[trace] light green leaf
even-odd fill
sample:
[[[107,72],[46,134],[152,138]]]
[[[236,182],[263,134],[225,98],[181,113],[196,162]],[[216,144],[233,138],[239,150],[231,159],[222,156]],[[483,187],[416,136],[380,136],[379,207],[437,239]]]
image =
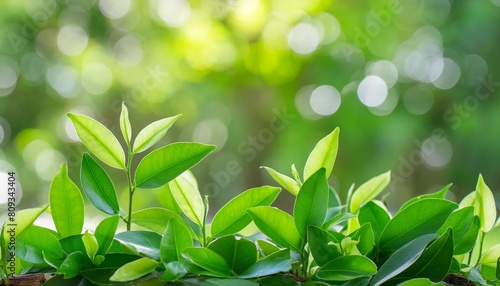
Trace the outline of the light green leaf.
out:
[[[119,215],[114,215],[116,216],[109,217],[101,221],[96,228],[95,232],[95,236],[99,246],[97,253],[97,255],[102,255],[106,254],[112,243],[115,235],[119,220]]]
[[[112,132],[99,122],[87,116],[77,114],[69,113],[68,116],[73,123],[79,137],[84,145],[96,156],[105,163],[114,168],[123,169],[125,168],[125,154],[120,144]]]
[[[50,257],[57,258],[62,258],[64,255],[61,245],[56,237],[47,229],[34,225],[32,225],[27,228],[16,239],[16,247],[15,251],[17,257],[25,261],[36,264],[44,263],[43,252],[47,253]]]
[[[500,256],[497,260],[496,273],[495,272],[496,276],[496,277],[499,281],[500,279]]]
[[[444,199],[446,195],[447,192],[452,185],[453,184],[448,184],[448,185],[444,187],[444,188],[437,192],[436,193],[426,194],[419,196],[413,198],[409,200],[400,207],[399,211],[400,211],[406,208],[407,206],[412,204],[417,201],[428,198],[437,198]]]
[[[370,201],[362,206],[359,211],[358,220],[361,225],[368,223],[370,223],[374,234],[375,243],[378,245],[382,232],[391,219],[389,213],[383,208],[377,204],[373,201]]]
[[[250,189],[233,198],[217,212],[212,221],[211,230],[212,236],[221,236],[221,235],[237,233],[248,225],[252,221],[246,210],[252,207],[261,206],[268,206],[274,201],[280,192],[279,188],[267,186],[261,187]]]
[[[185,248],[182,252],[182,256],[190,262],[200,267],[209,271],[215,275],[225,277],[229,277],[234,275],[233,271],[224,258],[212,250],[207,248],[191,247]]]
[[[186,216],[191,220],[200,226],[203,226],[203,220],[205,209],[204,203],[202,198],[199,192],[187,179],[182,176],[180,176],[169,182],[169,186],[171,190],[173,196],[178,205]]]
[[[159,120],[152,123],[147,126],[142,130],[138,134],[134,142],[133,147],[133,154],[139,153],[145,151],[156,143],[162,138],[164,137],[168,130],[181,115],[170,117]]]
[[[492,267],[496,267],[497,265],[498,260],[500,257],[500,244],[498,244],[492,247],[482,254],[480,261],[481,264]]]
[[[126,264],[121,267],[111,276],[110,281],[119,282],[125,282],[135,280],[145,275],[146,275],[152,271],[158,266],[158,262],[147,257],[144,257],[134,261]]]
[[[381,250],[386,251],[396,250],[402,246],[420,236],[437,232],[445,222],[453,211],[458,207],[455,203],[441,199],[424,199],[414,203],[395,215],[393,219],[389,222],[383,231],[380,238],[380,246]]]
[[[464,235],[457,241],[455,241],[455,248],[454,253],[457,254],[464,254],[472,250],[476,244],[478,237],[480,229],[480,222],[478,217],[474,216],[472,223],[470,227]]]
[[[62,164],[60,171],[55,177],[51,183],[49,201],[52,216],[56,229],[62,238],[81,233],[84,221],[84,204],[82,196],[78,188],[68,176],[67,172],[67,168],[65,164]]]
[[[132,223],[153,231],[159,234],[163,234],[167,226],[168,222],[171,218],[176,218],[177,222],[183,225],[187,228],[190,228],[185,221],[177,214],[169,210],[155,207],[156,208],[151,208],[143,209],[133,213],[132,218]]]
[[[48,204],[47,206],[40,208],[34,208],[21,210],[17,212],[12,223],[16,225],[15,228],[15,234],[17,237],[21,235],[24,230],[33,224],[33,222],[48,208]],[[11,235],[11,227],[7,226],[8,221],[4,221],[3,234],[4,241],[6,245],[9,243]],[[0,256],[1,258],[1,253]]]
[[[122,108],[120,116],[120,128],[124,139],[128,147],[130,145],[132,134],[132,130],[131,123],[130,123],[128,110],[123,101],[122,103]]]
[[[275,242],[285,247],[287,247],[299,251],[303,241],[295,226],[293,218],[288,214],[276,208],[267,206],[261,206],[248,209],[247,211],[256,225],[261,231]]]
[[[325,174],[325,169],[321,168],[313,174],[305,181],[300,190],[295,201],[294,210],[294,220],[297,229],[302,238],[307,239],[307,230],[308,226],[321,226],[325,219],[327,211],[330,191],[328,185]]]
[[[380,194],[387,186],[390,182],[390,170],[369,180],[363,184],[355,190],[350,201],[349,208],[351,213],[356,214],[358,213],[359,209],[363,204],[372,200]]]
[[[267,240],[263,239],[260,239],[256,241],[257,246],[258,244],[259,251],[263,257],[269,256],[270,255],[276,252],[282,250],[278,246],[271,242]]]
[[[306,180],[314,173],[321,168],[325,168],[326,172],[325,171],[326,177],[329,177],[333,169],[337,154],[338,150],[338,142],[340,129],[337,127],[334,131],[319,141],[309,155],[306,162],[304,172],[304,180]]]
[[[324,280],[343,281],[347,281],[361,277],[368,277],[374,275],[377,271],[377,266],[369,259],[367,257],[354,255],[350,255],[346,256],[342,256],[332,260],[323,266],[316,272],[316,276],[320,279]]]
[[[382,284],[388,280],[394,277],[409,267],[420,257],[427,245],[438,236],[435,234],[425,234],[411,241],[400,248],[389,257],[386,262],[382,265],[377,273],[373,278],[369,286],[377,286]]]
[[[257,262],[257,249],[255,243],[247,239],[243,238],[237,238],[233,235],[228,235],[216,239],[209,244],[207,248],[211,249],[223,257],[226,261],[230,267],[236,274],[240,274]]]
[[[426,278],[415,278],[417,279],[412,279],[401,283],[396,286],[436,286],[443,285],[440,283],[435,283]]]
[[[82,239],[83,243],[85,247],[86,253],[90,260],[94,262],[95,257],[96,257],[99,246],[96,237],[92,234],[87,231],[83,234]]]
[[[274,170],[274,169],[267,167],[260,167],[264,169],[265,169],[274,180],[281,186],[292,194],[296,196],[298,194],[300,187],[298,183],[293,179]]]
[[[198,143],[182,143],[174,143],[158,149],[145,156],[138,165],[135,177],[135,180],[137,187],[144,188],[157,188],[167,183],[182,173],[195,165],[216,148],[212,145],[206,145]]]
[[[181,251],[186,248],[193,246],[193,241],[190,233],[186,226],[174,218],[170,218],[165,229],[161,242],[160,249],[160,254],[162,262],[166,263],[174,261],[179,261],[181,257]]]
[[[168,184],[166,184],[158,188],[153,189],[153,192],[155,197],[160,204],[167,209],[178,214],[180,214],[182,211],[177,204],[171,192],[170,188]]]
[[[460,208],[468,207],[469,206],[473,206],[475,205],[476,197],[476,191],[474,191],[465,196],[462,200],[459,205]]]
[[[289,250],[284,250],[288,253],[288,257],[278,256],[280,255],[273,255],[260,260],[248,268],[242,273],[238,277],[246,279],[261,277],[276,274],[282,272],[288,272],[291,268],[291,261],[289,255]]]
[[[70,254],[66,257],[61,265],[58,269],[56,273],[64,275],[64,279],[69,279],[74,277],[78,275],[82,269],[84,265],[84,258],[82,252],[78,251]]]
[[[91,203],[98,209],[108,214],[113,215],[119,213],[119,206],[114,186],[108,175],[105,171],[91,156],[84,152],[82,159],[81,174],[81,180],[83,189]]]
[[[479,176],[476,188],[475,210],[475,214],[479,217],[481,224],[481,230],[486,233],[492,229],[495,224],[497,214],[496,209],[495,200],[493,194],[489,188],[485,183],[481,174]]]

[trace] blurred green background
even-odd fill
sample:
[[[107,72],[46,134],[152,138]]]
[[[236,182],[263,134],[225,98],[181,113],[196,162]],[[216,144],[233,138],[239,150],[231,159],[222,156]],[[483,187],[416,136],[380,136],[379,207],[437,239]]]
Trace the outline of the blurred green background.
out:
[[[451,197],[458,200],[474,189],[478,174],[482,173],[500,204],[500,97],[500,1],[400,0],[381,1],[273,0],[159,0],[143,1],[121,0],[27,0],[23,1],[5,0],[0,3],[0,149],[0,202],[5,210],[7,172],[16,170],[18,183],[18,209],[47,204],[50,182],[64,161],[68,164],[70,175],[79,185],[80,155],[87,150],[79,141],[66,115],[71,112],[86,114],[102,122],[121,139],[118,121],[122,101],[128,106],[135,135],[147,124],[164,117],[183,114],[160,144],[178,141],[195,141],[217,145],[218,150],[193,169],[200,183],[200,192],[210,195],[212,211],[243,190],[265,184],[275,184],[260,166],[266,165],[288,175],[293,162],[301,172],[308,154],[317,141],[339,126],[341,130],[339,155],[330,181],[343,199],[352,183],[358,185],[376,175],[391,169],[393,181],[384,194],[392,210],[411,196],[435,191],[453,181]],[[158,204],[149,190],[141,190],[134,205],[135,209]],[[126,202],[125,175],[108,167],[122,200]],[[285,209],[291,210],[291,196],[284,191],[278,204]]]

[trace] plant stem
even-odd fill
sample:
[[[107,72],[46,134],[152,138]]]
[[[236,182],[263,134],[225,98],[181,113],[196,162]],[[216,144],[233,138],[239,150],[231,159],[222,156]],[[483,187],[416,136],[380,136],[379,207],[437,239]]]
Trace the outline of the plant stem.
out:
[[[204,212],[202,226],[202,233],[203,239],[202,237],[203,243],[203,247],[206,247],[207,242],[206,239],[206,220],[209,208],[209,206],[208,195],[205,195],[204,206]]]
[[[128,214],[127,227],[127,231],[131,230],[132,213],[133,199],[133,195],[135,191],[135,186],[132,181],[131,169],[132,161],[134,155],[131,151],[131,149],[129,145],[128,150],[129,156],[127,164],[127,168],[125,170],[127,177],[128,184],[129,190],[129,203]]]
[[[478,257],[476,264],[476,266],[479,264],[481,257],[483,249],[484,240],[485,236],[485,234],[482,230],[480,233],[481,235],[480,241]]]

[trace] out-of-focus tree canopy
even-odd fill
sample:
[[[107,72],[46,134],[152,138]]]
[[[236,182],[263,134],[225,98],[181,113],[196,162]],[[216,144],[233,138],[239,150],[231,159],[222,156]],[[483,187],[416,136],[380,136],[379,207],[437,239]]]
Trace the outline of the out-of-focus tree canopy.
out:
[[[358,184],[387,170],[392,170],[393,183],[386,192],[388,201],[394,206],[411,196],[436,190],[453,181],[452,192],[458,199],[474,189],[478,174],[482,173],[491,190],[500,190],[500,114],[499,110],[500,66],[500,1],[402,0],[381,1],[273,0],[154,0],[146,1],[118,0],[28,0],[22,1],[4,0],[0,4],[0,183],[4,191],[6,172],[16,170],[21,194],[19,208],[46,204],[50,182],[64,161],[69,165],[71,176],[78,182],[81,155],[85,150],[66,116],[69,111],[93,116],[119,136],[118,119],[122,101],[128,106],[135,134],[149,122],[179,113],[183,115],[162,142],[195,141],[218,145],[218,150],[193,170],[200,183],[200,191],[210,195],[214,208],[243,190],[272,182],[259,166],[266,165],[288,174],[293,162],[301,170],[309,152],[317,141],[339,125],[341,129],[339,152],[331,183],[343,197],[352,183]],[[149,191],[141,191],[147,196],[137,196],[137,209],[153,202]],[[109,170],[114,178],[123,174]],[[0,195],[0,203],[5,203],[6,195]],[[285,193],[281,203],[288,205]]]

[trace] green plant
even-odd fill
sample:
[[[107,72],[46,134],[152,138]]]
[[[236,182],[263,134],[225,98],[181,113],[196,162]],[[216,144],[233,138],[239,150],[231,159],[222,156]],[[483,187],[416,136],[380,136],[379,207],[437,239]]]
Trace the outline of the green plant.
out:
[[[41,272],[55,272],[55,276],[44,285],[203,285],[350,285],[367,286],[390,285],[416,286],[421,285],[444,285],[446,279],[464,276],[480,285],[497,285],[500,280],[500,243],[483,252],[486,235],[495,227],[496,211],[493,195],[480,175],[475,191],[458,204],[444,198],[450,185],[438,192],[413,198],[392,215],[381,201],[375,200],[390,182],[390,172],[376,176],[357,188],[351,187],[345,205],[327,180],[332,172],[338,149],[338,128],[317,143],[308,158],[301,177],[296,167],[292,164],[292,178],[267,167],[263,167],[281,186],[296,196],[293,216],[271,205],[280,192],[280,188],[265,186],[249,189],[232,199],[217,212],[210,225],[207,220],[209,198],[200,194],[197,181],[188,170],[212,151],[215,147],[196,143],[174,143],[158,148],[145,156],[133,171],[131,163],[135,155],[150,148],[162,138],[178,117],[171,117],[154,122],[139,132],[132,145],[132,130],[124,104],[119,121],[127,151],[106,127],[91,118],[75,114],[69,114],[82,141],[94,155],[109,166],[123,170],[128,187],[129,200],[125,211],[119,206],[114,185],[107,173],[91,155],[83,153],[80,177],[82,190],[70,179],[64,164],[50,186],[49,207],[24,210],[16,215],[16,273]],[[97,209],[108,215],[93,231],[83,231],[84,215],[83,192]],[[151,188],[163,206],[132,211],[133,196],[137,188]],[[8,225],[4,223],[1,241],[3,274],[7,282],[9,232]],[[34,225],[34,221],[46,210],[51,213],[57,231]],[[246,237],[240,233],[253,222],[260,232]],[[127,231],[116,233],[120,219],[125,223]],[[132,225],[140,226],[140,230],[132,230]]]

